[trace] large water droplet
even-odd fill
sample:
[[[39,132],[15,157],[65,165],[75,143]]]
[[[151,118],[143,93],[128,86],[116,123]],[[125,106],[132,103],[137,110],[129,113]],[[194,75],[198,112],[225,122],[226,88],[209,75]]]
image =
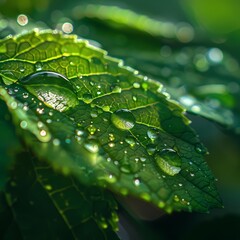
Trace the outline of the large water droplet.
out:
[[[114,112],[111,117],[112,123],[118,128],[122,130],[128,130],[133,128],[135,124],[135,118],[131,111],[130,111],[126,109],[121,109]]]
[[[78,104],[78,100],[76,95],[71,84],[68,79],[64,76],[58,73],[45,71],[41,71],[30,75],[21,79],[19,82],[31,93],[36,96],[39,100],[43,101],[46,105],[55,109],[61,112],[67,110],[68,108],[76,106]]]
[[[156,153],[155,158],[157,164],[161,169],[163,171],[168,174],[168,175],[173,176],[177,174],[181,171],[181,166],[182,162],[180,157],[176,151],[172,149],[165,149],[160,152],[161,153]]]

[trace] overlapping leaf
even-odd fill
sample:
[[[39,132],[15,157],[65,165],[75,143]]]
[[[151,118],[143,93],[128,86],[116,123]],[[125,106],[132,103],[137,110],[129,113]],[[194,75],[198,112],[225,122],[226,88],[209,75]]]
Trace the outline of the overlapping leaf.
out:
[[[63,36],[59,33],[45,32],[34,32],[1,41],[0,68],[0,75],[4,82],[1,87],[1,98],[6,102],[18,128],[21,129],[27,143],[39,157],[46,159],[56,168],[66,174],[73,173],[81,182],[106,187],[113,191],[124,195],[129,194],[153,203],[169,212],[173,210],[187,210],[206,211],[210,208],[220,206],[220,201],[214,185],[214,179],[203,159],[204,148],[193,131],[188,125],[189,121],[185,118],[180,107],[168,99],[162,91],[162,86],[158,83],[140,75],[130,68],[122,67],[122,62],[108,57],[104,51],[90,46],[87,42],[71,36]]]
[[[11,173],[11,177],[7,185],[5,192],[2,196],[1,209],[0,214],[5,220],[3,224],[4,228],[0,235],[2,239],[9,239],[9,236],[15,239],[57,239],[118,239],[113,230],[116,230],[116,224],[118,220],[116,213],[116,204],[111,195],[106,193],[101,189],[95,187],[91,188],[83,186],[72,177],[65,177],[54,172],[48,164],[38,161],[25,152],[17,156],[19,157]]]
[[[8,176],[7,173],[13,161],[14,157],[14,153],[18,151],[20,145],[16,136],[14,127],[10,121],[11,121],[10,115],[4,102],[0,100],[0,113],[1,111],[0,118],[0,131],[1,135],[0,148],[0,189],[2,190],[4,187],[6,180]]]

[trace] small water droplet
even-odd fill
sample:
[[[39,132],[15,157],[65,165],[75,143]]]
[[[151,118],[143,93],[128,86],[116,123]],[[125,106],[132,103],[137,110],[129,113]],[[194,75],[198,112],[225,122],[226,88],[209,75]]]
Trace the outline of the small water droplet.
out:
[[[134,84],[133,82],[133,87],[136,88],[140,88],[140,83],[136,82]]]
[[[26,129],[28,125],[27,121],[21,121],[20,123],[20,127],[24,129]]]
[[[140,179],[136,178],[134,180],[134,184],[135,186],[139,186],[141,182],[140,183]]]
[[[98,116],[98,112],[96,110],[92,110],[90,114],[92,118],[97,118]]]
[[[109,141],[114,141],[115,139],[114,135],[111,133],[109,133],[108,138]]]
[[[129,130],[133,128],[135,124],[135,118],[131,111],[130,111],[126,109],[121,109],[116,111],[111,115],[111,117],[112,123],[118,128],[122,130]]]
[[[13,101],[10,105],[11,109],[13,109],[13,110],[17,108],[18,106],[17,102],[15,101]]]
[[[81,129],[76,129],[75,132],[77,136],[83,136],[84,135],[84,131],[80,130]]]
[[[137,101],[137,97],[135,96],[132,97],[133,101],[137,102],[135,101]]]
[[[87,127],[87,129],[92,136],[96,131],[97,129],[95,126],[91,125]]]
[[[38,128],[43,128],[44,125],[43,122],[39,121],[37,124]]]
[[[146,146],[148,154],[151,155],[153,155],[154,154],[156,150],[156,146],[152,144],[150,144]]]
[[[220,63],[223,59],[223,54],[221,50],[217,48],[211,48],[208,53],[208,56],[211,61],[215,63]]]
[[[181,159],[180,157],[175,150],[171,149],[165,149],[160,152],[161,153],[156,153],[155,158],[157,164],[161,169],[163,171],[168,174],[168,175],[173,176],[177,174],[181,171]]]
[[[93,139],[89,139],[91,140],[87,140],[84,145],[85,149],[92,153],[97,153],[99,150],[99,146],[97,142]]]
[[[42,69],[42,63],[41,62],[37,62],[35,65],[35,70],[37,71],[41,71]]]
[[[53,140],[53,145],[55,146],[59,146],[60,144],[60,140],[56,138],[54,139]]]
[[[130,173],[131,172],[130,165],[126,164],[125,164],[121,166],[120,169],[123,173]]]
[[[105,105],[105,106],[102,107],[103,111],[108,112],[110,111],[110,106]]]
[[[25,67],[21,66],[20,65],[19,70],[22,74],[25,70]]]
[[[90,93],[87,93],[83,94],[82,98],[83,96],[83,101],[88,104],[92,102],[93,98],[91,94]]]
[[[24,99],[28,98],[29,94],[26,92],[22,94]]]
[[[195,145],[195,151],[198,153],[202,154],[206,154],[207,150],[206,149],[202,144],[199,143]]]
[[[66,137],[65,142],[66,144],[70,144],[71,143],[71,139],[67,138]]]
[[[44,188],[49,191],[53,190],[52,189],[52,186],[50,185],[45,185]]]
[[[109,174],[107,178],[107,181],[110,183],[114,183],[118,180],[117,179],[113,174]]]
[[[176,195],[174,195],[174,200],[175,202],[179,202],[180,200],[178,196]]]
[[[158,135],[157,131],[154,129],[150,129],[147,131],[147,135],[152,142],[155,142],[156,138],[157,140]]]
[[[148,159],[145,157],[140,157],[140,161],[143,162],[144,162]]]
[[[44,108],[37,108],[36,111],[38,114],[44,114]]]
[[[103,229],[107,229],[108,227],[108,225],[106,221],[103,221],[99,223],[100,227]]]
[[[40,136],[44,137],[48,134],[47,133],[45,130],[41,130],[40,132]]]
[[[113,146],[114,148],[115,144],[114,142],[110,142],[109,141],[108,146],[112,148]]]
[[[112,86],[111,88],[112,92],[117,93],[121,93],[122,90],[121,87],[117,86]]]
[[[148,89],[148,84],[149,83],[146,82],[142,83],[142,86],[143,90],[147,91]]]
[[[125,141],[132,147],[134,147],[136,143],[135,138],[131,136],[129,136],[125,138]]]
[[[26,105],[24,105],[23,108],[24,111],[28,111],[29,109],[30,108]]]
[[[24,26],[28,24],[28,18],[25,14],[21,14],[20,15],[19,14],[17,18],[17,22],[20,26]]]
[[[193,113],[197,113],[201,112],[201,108],[200,105],[195,104],[191,107],[191,111],[195,112]]]

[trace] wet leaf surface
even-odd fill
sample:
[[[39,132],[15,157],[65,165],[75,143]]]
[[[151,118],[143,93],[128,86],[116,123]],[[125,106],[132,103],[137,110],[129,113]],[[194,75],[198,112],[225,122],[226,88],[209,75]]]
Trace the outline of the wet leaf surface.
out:
[[[183,109],[173,102],[169,100],[166,93],[162,91],[162,85],[157,82],[142,76],[136,71],[123,65],[121,61],[108,57],[105,52],[90,45],[85,40],[78,40],[73,36],[65,36],[56,32],[33,32],[28,34],[6,39],[1,42],[2,50],[0,56],[0,75],[4,82],[1,86],[0,93],[2,99],[6,103],[17,127],[21,130],[27,144],[38,157],[45,159],[56,169],[65,174],[73,174],[81,183],[102,186],[122,195],[132,195],[154,204],[168,212],[175,210],[196,211],[205,212],[211,208],[221,206],[221,202],[215,187],[214,179],[203,158],[206,151],[194,132],[189,126],[189,121],[183,114]]]

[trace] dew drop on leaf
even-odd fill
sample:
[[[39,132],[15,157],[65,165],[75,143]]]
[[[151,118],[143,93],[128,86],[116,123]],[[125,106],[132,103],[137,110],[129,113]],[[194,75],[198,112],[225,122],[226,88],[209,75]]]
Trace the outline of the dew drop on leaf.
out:
[[[198,153],[202,154],[206,154],[207,151],[205,147],[201,144],[196,144],[195,147],[195,151]]]
[[[20,127],[23,129],[27,128],[28,124],[27,121],[24,120],[20,122]]]
[[[155,158],[157,164],[161,169],[163,171],[167,174],[171,176],[173,176],[177,174],[181,171],[181,166],[182,162],[180,157],[175,150],[171,149],[165,149],[160,152],[161,153],[156,153]]]
[[[35,64],[35,70],[37,71],[41,71],[42,69],[42,63],[38,62]]]
[[[91,125],[87,127],[87,129],[92,136],[96,131],[97,130],[95,126]]]
[[[133,128],[135,124],[135,118],[131,111],[130,111],[126,109],[121,109],[114,112],[111,117],[112,122],[114,125],[116,127],[122,130],[128,130]]]
[[[93,110],[90,114],[92,118],[97,118],[98,116],[98,112]]]
[[[140,84],[138,82],[134,82],[136,83],[133,83],[133,87],[136,88],[140,88]]]
[[[115,139],[114,135],[111,133],[109,133],[108,140],[110,141],[114,141]]]
[[[113,174],[109,174],[107,178],[107,181],[110,183],[114,183],[118,180],[117,179]]]
[[[117,93],[121,93],[122,90],[121,87],[117,86],[111,86],[111,88],[112,92]]]
[[[76,106],[78,104],[78,100],[76,95],[73,90],[73,88],[68,79],[64,76],[58,73],[46,71],[42,71],[29,75],[19,80],[20,83],[31,93],[35,95],[38,99],[42,101],[48,106],[62,112],[68,109],[68,108]]]
[[[139,186],[141,182],[140,183],[140,179],[136,178],[134,180],[134,184],[135,186]]]
[[[157,138],[157,131],[153,129],[151,129],[147,131],[147,135],[152,142],[156,142],[155,141]]]
[[[123,173],[130,173],[131,172],[130,165],[126,164],[125,164],[121,166],[120,169]]]
[[[53,190],[52,189],[52,186],[50,185],[45,185],[44,188],[49,191]]]
[[[108,145],[111,149],[112,148],[115,146],[115,143],[113,142],[109,142]]]
[[[93,139],[89,139],[91,140],[87,140],[84,145],[85,149],[92,153],[97,153],[99,150],[99,146],[97,142]]]
[[[23,98],[26,98],[24,99],[28,98],[29,94],[26,92],[24,93],[23,94]]]
[[[148,154],[151,155],[153,155],[154,154],[156,150],[156,146],[154,144],[150,144],[146,146]]]
[[[129,136],[125,138],[126,143],[127,143],[132,147],[134,147],[136,143],[135,139],[133,137]]]
[[[83,94],[83,101],[88,104],[92,102],[93,98],[91,94],[87,93]]]
[[[53,145],[55,146],[59,146],[60,144],[60,140],[56,138],[53,140]]]

